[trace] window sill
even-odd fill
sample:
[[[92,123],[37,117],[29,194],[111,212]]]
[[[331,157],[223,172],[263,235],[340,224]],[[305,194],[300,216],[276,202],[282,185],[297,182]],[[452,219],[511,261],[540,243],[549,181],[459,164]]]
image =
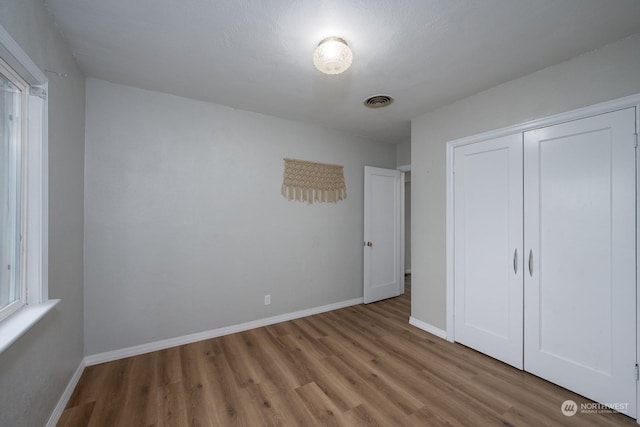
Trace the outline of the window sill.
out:
[[[0,354],[10,347],[16,341],[32,327],[52,309],[60,300],[56,299],[46,301],[42,303],[23,307],[15,313],[0,322]]]

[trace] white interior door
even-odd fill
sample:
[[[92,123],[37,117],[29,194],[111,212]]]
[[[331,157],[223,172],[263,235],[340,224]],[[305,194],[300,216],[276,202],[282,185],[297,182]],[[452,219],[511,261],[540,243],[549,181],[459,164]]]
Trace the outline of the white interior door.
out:
[[[454,308],[455,340],[519,368],[523,367],[523,288],[523,233],[522,226],[523,210],[522,187],[522,133],[454,148],[454,157],[454,265]]]
[[[524,137],[525,239],[527,266],[525,277],[525,369],[544,378],[599,402],[628,404],[626,414],[636,418],[636,391],[635,368],[636,359],[635,150],[634,146],[635,108],[623,110],[527,132]]]
[[[365,166],[364,187],[364,302],[368,303],[400,295],[403,289],[404,268],[401,257],[403,208],[401,202],[403,201],[402,194],[404,187],[402,171]]]

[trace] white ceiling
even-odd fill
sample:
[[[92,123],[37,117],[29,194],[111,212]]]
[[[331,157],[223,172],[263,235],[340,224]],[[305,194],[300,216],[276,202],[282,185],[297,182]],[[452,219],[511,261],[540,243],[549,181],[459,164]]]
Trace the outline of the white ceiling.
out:
[[[410,136],[410,120],[430,110],[609,43],[640,31],[640,1],[636,0],[95,0],[45,0],[85,75],[113,82],[193,98],[285,118],[312,122],[348,131],[372,139],[394,143],[406,141]],[[322,75],[312,64],[312,51],[322,38],[333,35],[343,37],[354,51],[354,63],[346,73],[335,76]],[[392,95],[396,102],[388,108],[374,110],[365,108],[362,103],[367,96],[380,93]]]

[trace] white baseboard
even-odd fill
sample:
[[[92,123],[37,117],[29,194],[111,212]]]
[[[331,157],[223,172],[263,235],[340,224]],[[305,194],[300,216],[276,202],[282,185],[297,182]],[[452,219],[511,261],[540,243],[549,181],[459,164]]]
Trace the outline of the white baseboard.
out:
[[[85,366],[89,366],[164,349],[231,334],[295,319],[364,303],[363,302],[363,297],[339,302],[271,317],[211,330],[153,342],[130,347],[101,353],[88,356],[84,359]]]
[[[82,360],[71,378],[48,420],[46,427],[55,427],[59,421],[62,414],[83,372],[85,367],[146,353],[203,340],[231,334],[273,324],[335,310],[364,303],[362,297],[285,314],[257,320],[222,328],[187,335],[126,348],[87,356]]]
[[[55,407],[45,427],[55,427],[59,421],[62,414],[83,372],[86,366],[85,359],[82,359],[78,367],[71,378],[58,402]]]
[[[410,317],[409,322],[412,325],[427,332],[440,338],[446,340],[447,338],[447,333],[443,330],[427,323],[419,320],[413,317]]]

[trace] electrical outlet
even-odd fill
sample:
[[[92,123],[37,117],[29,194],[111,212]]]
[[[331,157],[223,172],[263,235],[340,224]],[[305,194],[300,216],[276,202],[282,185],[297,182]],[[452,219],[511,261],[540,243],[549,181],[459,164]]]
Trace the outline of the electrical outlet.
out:
[[[264,304],[266,305],[270,305],[271,303],[271,296],[272,295],[268,294],[264,296]]]

